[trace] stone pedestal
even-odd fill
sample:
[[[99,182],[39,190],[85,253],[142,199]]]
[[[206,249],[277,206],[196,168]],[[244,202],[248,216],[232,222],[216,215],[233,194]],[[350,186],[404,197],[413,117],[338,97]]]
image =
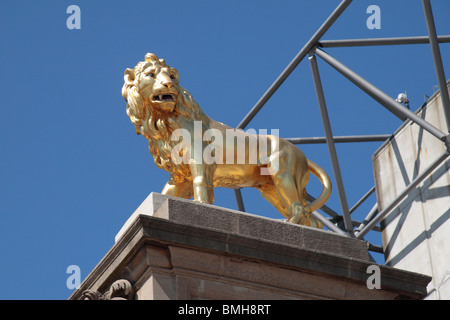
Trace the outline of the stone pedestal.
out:
[[[429,294],[428,299],[450,299],[450,159],[448,158],[439,166],[390,213],[381,223],[384,252],[387,265],[397,268],[429,275],[433,278],[428,287]],[[395,133],[392,139],[384,144],[373,156],[373,161],[375,181],[379,212],[387,206],[427,167],[446,151],[445,144],[427,132],[417,125],[408,121]],[[439,91],[418,111],[418,115],[442,131],[447,132],[445,117]]]
[[[287,223],[236,211],[152,193],[128,220],[116,238],[116,243],[69,299],[262,299],[421,299],[426,293],[426,285],[430,281],[429,277],[380,265],[381,289],[368,289],[366,281],[373,274],[367,270],[373,263],[369,261],[368,246],[365,241],[353,239],[322,230]]]

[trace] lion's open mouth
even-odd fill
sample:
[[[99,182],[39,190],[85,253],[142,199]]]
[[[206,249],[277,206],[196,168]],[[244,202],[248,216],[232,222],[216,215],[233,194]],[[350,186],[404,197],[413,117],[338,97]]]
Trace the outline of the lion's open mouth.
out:
[[[153,97],[153,101],[162,101],[160,102],[169,101],[175,101],[175,96],[172,94],[161,94],[157,95],[154,95]]]

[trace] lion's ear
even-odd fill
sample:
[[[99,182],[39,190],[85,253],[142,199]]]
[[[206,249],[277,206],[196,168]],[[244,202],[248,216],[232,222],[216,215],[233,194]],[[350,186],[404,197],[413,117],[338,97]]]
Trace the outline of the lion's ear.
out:
[[[130,86],[133,85],[135,78],[135,74],[134,69],[127,68],[125,71],[124,78],[125,84],[130,85]]]

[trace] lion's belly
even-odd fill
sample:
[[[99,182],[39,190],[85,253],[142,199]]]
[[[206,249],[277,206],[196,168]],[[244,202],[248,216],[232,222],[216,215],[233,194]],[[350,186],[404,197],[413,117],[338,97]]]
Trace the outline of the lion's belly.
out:
[[[265,184],[271,184],[273,179],[268,175],[261,175],[261,167],[256,165],[218,164],[214,174],[214,187],[224,187],[233,188],[248,187]]]

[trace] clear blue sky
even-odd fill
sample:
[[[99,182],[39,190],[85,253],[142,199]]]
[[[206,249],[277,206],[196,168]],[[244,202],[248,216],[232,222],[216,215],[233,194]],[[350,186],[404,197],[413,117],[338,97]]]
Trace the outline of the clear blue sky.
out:
[[[155,166],[144,138],[136,135],[125,110],[126,104],[121,95],[124,69],[134,66],[148,52],[153,52],[179,70],[182,85],[190,91],[206,113],[212,118],[235,127],[341,1],[335,0],[305,1],[272,0],[184,1],[100,1],[72,0],[44,1],[2,0],[0,14],[0,68],[1,112],[0,121],[1,179],[0,224],[1,284],[0,299],[67,299],[72,291],[66,287],[68,265],[79,265],[83,280],[114,244],[114,237],[127,219],[151,191],[160,192],[169,175]],[[407,91],[413,111],[424,102],[424,95],[431,96],[437,83],[429,45],[327,49],[331,54],[394,98],[401,92]],[[425,36],[427,32],[420,0],[355,0],[322,39],[331,39]],[[324,135],[308,61],[304,60],[248,126],[255,129],[280,129],[280,137],[312,137]],[[391,134],[402,124],[398,119],[319,59],[319,65],[334,135]],[[350,207],[374,184],[370,157],[382,142],[336,145]],[[246,189],[242,191],[247,212],[279,219],[283,217],[261,198],[257,190]],[[432,0],[437,30],[440,35],[450,35],[450,1]],[[327,149],[325,144],[300,146],[307,156],[333,175]],[[381,7],[381,30],[368,30],[366,8],[373,3]],[[66,9],[71,3],[81,7],[81,30],[68,30]],[[216,189],[216,205],[236,209],[233,190]],[[441,47],[447,78],[450,74],[450,46],[442,43]],[[362,220],[376,200],[373,196],[353,217]],[[338,197],[335,191],[327,205],[340,212]],[[369,233],[367,240],[380,244],[379,233]],[[318,192],[313,186],[309,191],[313,195]]]

